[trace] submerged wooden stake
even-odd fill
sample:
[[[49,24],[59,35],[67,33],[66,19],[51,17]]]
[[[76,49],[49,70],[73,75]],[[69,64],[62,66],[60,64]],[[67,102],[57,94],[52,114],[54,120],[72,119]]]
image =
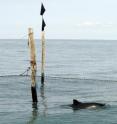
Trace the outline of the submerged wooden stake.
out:
[[[32,99],[33,103],[37,103],[38,101],[37,97],[36,84],[36,71],[37,69],[36,60],[35,45],[33,33],[32,28],[29,28],[28,31],[29,32],[28,37],[28,43],[30,51],[30,58],[31,72],[31,81],[32,81],[31,85]]]
[[[45,78],[44,70],[45,64],[45,34],[43,30],[42,32],[41,42],[42,44],[42,53],[41,66],[41,84],[44,84]]]

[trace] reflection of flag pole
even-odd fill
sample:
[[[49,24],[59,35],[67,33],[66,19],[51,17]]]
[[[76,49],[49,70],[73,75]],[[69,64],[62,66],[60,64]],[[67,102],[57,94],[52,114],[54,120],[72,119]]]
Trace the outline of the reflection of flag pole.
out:
[[[45,74],[44,74],[45,60],[45,34],[44,29],[46,25],[44,19],[43,20],[43,15],[45,11],[45,9],[43,3],[41,5],[41,10],[40,15],[42,15],[42,32],[41,36],[42,48],[42,54],[41,67],[41,83],[44,84]]]
[[[31,78],[32,82],[31,86],[32,98],[33,103],[37,103],[38,102],[37,98],[36,83],[36,69],[37,71],[36,59],[35,46],[33,34],[32,28],[29,28],[28,32],[29,32],[28,36],[29,34],[28,43],[30,51],[30,58],[31,72]]]

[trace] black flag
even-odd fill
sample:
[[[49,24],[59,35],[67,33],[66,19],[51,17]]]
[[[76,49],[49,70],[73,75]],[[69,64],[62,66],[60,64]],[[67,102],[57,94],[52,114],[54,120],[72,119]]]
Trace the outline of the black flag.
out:
[[[42,19],[42,31],[44,31],[44,27],[46,26],[44,19]]]
[[[45,11],[45,9],[43,4],[42,2],[41,7],[40,15],[43,15]]]

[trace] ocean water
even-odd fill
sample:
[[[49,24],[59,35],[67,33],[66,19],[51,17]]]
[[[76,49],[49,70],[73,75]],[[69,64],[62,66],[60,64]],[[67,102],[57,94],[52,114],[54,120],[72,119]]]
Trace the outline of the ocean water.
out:
[[[117,111],[117,47],[117,41],[105,40],[46,40],[46,64],[45,71],[46,77],[44,86],[41,85],[40,80],[40,74],[41,52],[41,45],[39,40],[36,40],[36,48],[38,69],[37,72],[37,87],[38,99],[39,101],[36,110],[32,104],[30,86],[31,86],[30,73],[29,71],[28,75],[20,76],[30,65],[29,60],[30,60],[29,55],[27,40],[18,39],[20,40],[11,39],[3,40],[1,38],[0,43],[0,123],[3,124],[79,124],[117,124],[117,119],[116,115]],[[71,108],[66,105],[71,104],[73,99],[77,99],[83,102],[98,102],[105,103],[108,105],[104,108],[88,109],[83,109],[75,111]]]

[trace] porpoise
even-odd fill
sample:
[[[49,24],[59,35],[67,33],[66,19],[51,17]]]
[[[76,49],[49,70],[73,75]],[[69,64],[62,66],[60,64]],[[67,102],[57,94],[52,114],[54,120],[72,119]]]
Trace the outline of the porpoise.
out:
[[[102,103],[90,102],[81,102],[75,99],[73,99],[73,104],[70,105],[70,107],[72,107],[74,109],[84,109],[91,108],[104,107],[106,105]]]

